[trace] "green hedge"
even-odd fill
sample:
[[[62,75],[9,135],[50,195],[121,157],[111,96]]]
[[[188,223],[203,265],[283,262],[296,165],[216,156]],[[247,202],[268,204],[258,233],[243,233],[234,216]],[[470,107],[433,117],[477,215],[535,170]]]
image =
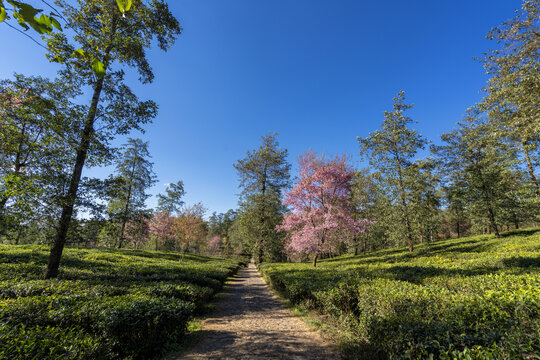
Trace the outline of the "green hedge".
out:
[[[537,359],[540,352],[540,230],[509,234],[501,239],[485,236],[443,241],[421,246],[411,255],[405,250],[386,250],[363,256],[345,256],[320,262],[316,269],[307,264],[263,264],[260,269],[267,281],[294,304],[330,316],[335,326],[343,331],[341,339],[345,354],[350,358],[399,359]]]
[[[0,359],[147,359],[159,357],[172,345],[181,342],[186,332],[188,321],[222,286],[225,280],[239,268],[240,263],[235,261],[187,254],[183,260],[179,254],[124,250],[88,250],[66,249],[60,279],[41,280],[47,257],[47,249],[36,246],[0,246]]]

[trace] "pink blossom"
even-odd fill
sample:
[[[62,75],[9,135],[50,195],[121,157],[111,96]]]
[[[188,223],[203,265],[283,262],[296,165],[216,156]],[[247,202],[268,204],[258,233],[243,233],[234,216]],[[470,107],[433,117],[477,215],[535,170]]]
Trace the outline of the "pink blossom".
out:
[[[290,253],[315,254],[314,266],[318,255],[326,251],[332,251],[331,247],[337,242],[349,242],[358,234],[365,233],[371,221],[364,219],[354,219],[354,209],[351,203],[351,184],[354,177],[354,169],[348,164],[348,158],[344,155],[328,159],[323,156],[318,159],[316,153],[310,151],[301,156],[298,161],[299,165],[299,177],[295,185],[285,196],[284,204],[293,211],[285,215],[282,224],[277,227],[277,231],[288,231],[288,242],[285,249]]]

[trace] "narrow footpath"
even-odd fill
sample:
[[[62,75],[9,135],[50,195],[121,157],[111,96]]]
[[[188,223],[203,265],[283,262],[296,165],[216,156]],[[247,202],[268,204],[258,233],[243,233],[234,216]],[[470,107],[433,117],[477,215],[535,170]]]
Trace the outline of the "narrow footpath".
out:
[[[335,351],[302,321],[285,308],[281,303],[270,291],[252,263],[246,268],[242,269],[239,273],[226,287],[222,298],[216,305],[216,310],[202,324],[202,333],[200,342],[181,355],[178,359],[200,360],[205,359],[278,359],[282,360],[295,359],[318,359],[331,360],[340,358]]]

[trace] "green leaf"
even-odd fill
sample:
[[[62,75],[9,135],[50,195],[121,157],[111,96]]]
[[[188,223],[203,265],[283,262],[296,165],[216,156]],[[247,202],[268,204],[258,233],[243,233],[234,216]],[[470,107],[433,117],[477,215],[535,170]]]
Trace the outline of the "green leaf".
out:
[[[37,9],[27,4],[21,3],[20,4],[20,9],[18,12],[26,22],[30,23],[30,22],[34,21],[34,17],[37,13],[42,11],[41,9]]]
[[[0,23],[4,21],[6,17],[6,12],[4,7],[0,5]]]
[[[50,34],[50,33],[53,29],[51,23],[51,19],[47,16],[42,14],[39,18],[35,18],[34,17],[33,22],[37,25],[32,27],[37,31],[41,33],[45,33]],[[37,27],[38,29],[35,28]]]
[[[128,12],[132,4],[132,0],[116,0],[119,10],[124,14],[127,10]]]
[[[82,49],[78,49],[73,52],[72,57],[76,57],[80,59],[86,59],[87,57],[87,56],[86,52]]]
[[[50,17],[51,23],[57,30],[62,31],[62,28],[59,22],[51,15]]]
[[[92,69],[95,75],[99,78],[103,77],[105,74],[105,68],[104,64],[100,61],[94,58],[92,61]]]

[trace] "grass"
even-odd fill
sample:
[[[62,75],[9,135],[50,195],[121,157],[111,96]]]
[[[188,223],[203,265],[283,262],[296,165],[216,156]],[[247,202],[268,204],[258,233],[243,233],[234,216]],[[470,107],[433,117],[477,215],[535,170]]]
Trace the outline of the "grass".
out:
[[[189,254],[183,259],[176,253],[133,250],[86,249],[65,249],[59,279],[42,280],[49,249],[35,245],[11,246],[0,245],[0,358],[4,359],[147,359],[159,357],[186,341],[186,335],[196,323],[192,321],[193,316],[201,312],[205,305],[222,286],[226,279],[237,271],[241,265],[239,261]]]
[[[339,341],[345,357],[355,359],[495,359],[540,359],[540,255],[540,228],[505,233],[500,240],[488,235],[440,241],[417,246],[412,254],[405,249],[388,249],[360,256],[346,256],[320,261],[316,269],[306,263],[285,263],[263,264],[260,269],[267,282],[301,311],[316,313],[313,322],[321,324],[325,322],[339,334]]]

